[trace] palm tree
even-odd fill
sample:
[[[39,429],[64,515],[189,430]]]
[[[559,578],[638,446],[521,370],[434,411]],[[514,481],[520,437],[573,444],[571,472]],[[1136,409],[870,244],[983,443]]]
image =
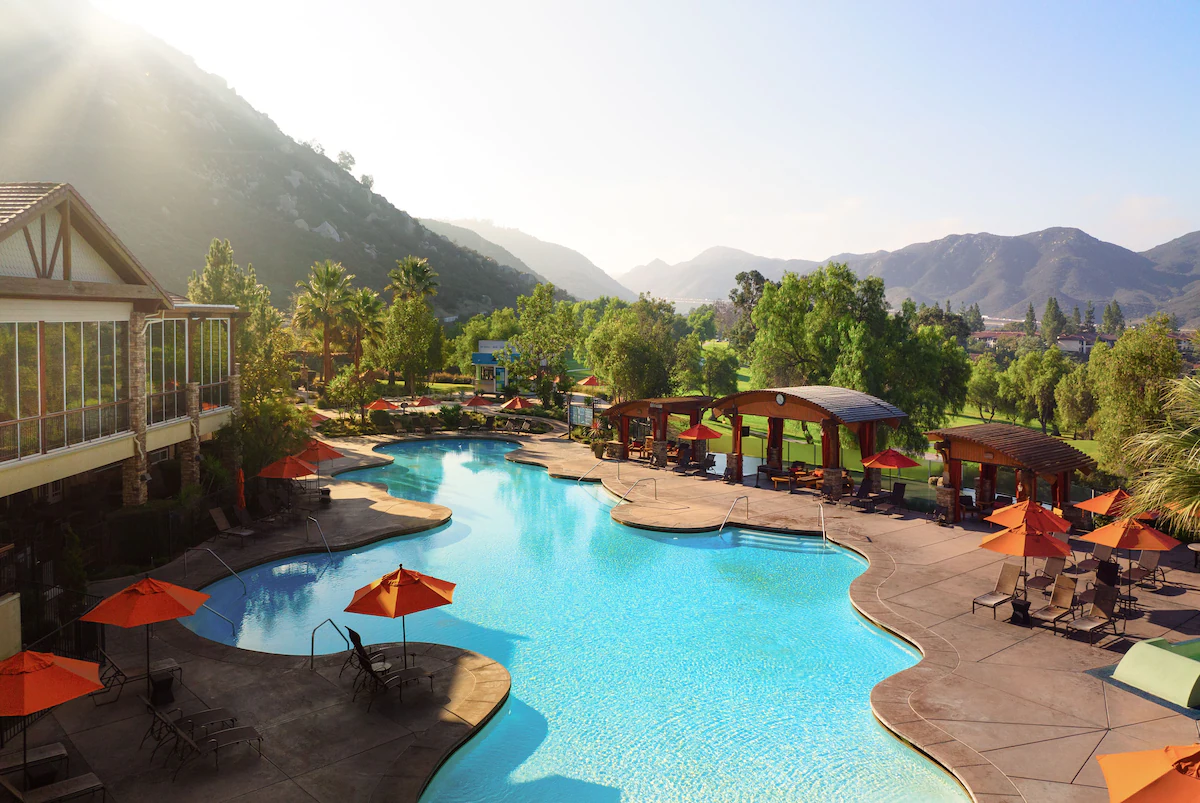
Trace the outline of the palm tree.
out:
[[[297,282],[297,288],[302,291],[297,298],[293,321],[296,326],[313,328],[320,327],[322,332],[323,364],[322,378],[327,384],[332,377],[332,358],[330,346],[333,330],[340,325],[344,311],[352,295],[351,284],[354,275],[347,273],[343,265],[326,259],[323,263],[314,263],[310,270],[310,276],[306,282]]]
[[[383,331],[385,304],[382,298],[374,291],[368,288],[360,288],[351,294],[343,315],[343,323],[346,328],[352,357],[354,361],[356,375],[360,373],[361,363],[366,342],[381,335]]]
[[[397,260],[397,268],[388,272],[390,282],[385,288],[385,292],[392,292],[394,296],[405,300],[416,297],[422,298],[436,294],[438,286],[437,273],[433,271],[427,259],[410,255],[401,260]]]
[[[1200,377],[1187,377],[1173,381],[1164,394],[1162,421],[1152,430],[1134,435],[1126,445],[1132,464],[1141,467],[1142,473],[1131,483],[1135,497],[1125,511],[1130,515],[1151,510],[1159,511],[1159,521],[1167,521],[1179,530],[1194,535],[1200,534]]]

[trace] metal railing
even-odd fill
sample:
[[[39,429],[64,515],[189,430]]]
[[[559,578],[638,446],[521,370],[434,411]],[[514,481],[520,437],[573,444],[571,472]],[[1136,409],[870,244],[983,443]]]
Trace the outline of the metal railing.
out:
[[[326,547],[329,557],[332,561],[332,552],[330,547],[319,522],[315,517],[308,516],[305,523],[306,529],[306,542],[310,540],[310,529],[309,524],[316,524],[321,539]]]
[[[824,509],[824,502],[818,502],[819,510],[821,532],[824,546],[828,546]]]
[[[343,640],[348,650],[351,649],[351,643],[336,624],[331,618],[326,618],[313,629],[311,634],[310,665],[310,670],[314,669],[315,659],[315,636],[318,630],[326,624],[331,625]]]
[[[184,570],[185,580],[187,577],[187,554],[192,551],[203,551],[208,553],[214,557],[233,576],[241,583],[243,590],[243,596],[248,596],[248,588],[245,582],[236,571],[235,571],[211,549],[206,547],[188,547],[184,552]]]
[[[130,431],[130,401],[122,400],[28,417],[0,422],[0,463],[41,454],[58,449],[79,445],[94,440]]]
[[[582,475],[578,478],[576,482],[578,484],[594,470],[602,465],[605,461],[602,459],[590,468]]]
[[[731,504],[729,509],[726,514],[719,529],[718,530],[719,532],[725,528],[734,508],[738,501],[745,501],[746,505],[746,520],[749,521],[749,497],[745,495],[742,495],[735,498]]]
[[[199,390],[201,413],[228,406],[230,405],[229,380],[200,385]]]
[[[656,478],[641,478],[634,482],[620,499],[617,504],[618,505],[624,502],[632,490],[640,484],[644,482],[649,482],[654,483],[654,499],[658,501],[657,492],[657,485]]]
[[[235,623],[230,619],[205,603],[200,607],[202,607],[225,621],[231,626],[231,632],[236,633],[237,628]]]

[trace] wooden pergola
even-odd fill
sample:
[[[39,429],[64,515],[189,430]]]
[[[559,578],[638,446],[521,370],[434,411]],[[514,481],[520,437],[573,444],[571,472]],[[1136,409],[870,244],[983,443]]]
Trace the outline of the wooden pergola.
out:
[[[662,449],[662,463],[665,464],[668,416],[675,414],[689,416],[690,426],[699,423],[703,412],[712,403],[712,396],[689,396],[639,399],[616,404],[601,413],[616,424],[621,445],[620,450],[620,459],[627,459],[629,443],[629,421],[635,418],[645,418],[651,422],[651,436],[657,449]]]
[[[942,456],[945,468],[943,486],[938,488],[938,504],[946,509],[950,520],[956,522],[961,520],[962,511],[960,499],[963,485],[962,462],[980,463],[980,474],[976,489],[976,505],[982,508],[994,505],[997,470],[1000,465],[1015,468],[1017,477],[1016,501],[1037,498],[1037,483],[1039,477],[1051,484],[1054,507],[1069,511],[1071,475],[1076,469],[1085,475],[1096,469],[1096,461],[1081,451],[1058,439],[1025,427],[999,423],[987,423],[947,428],[927,432],[926,436]]]
[[[893,405],[864,392],[833,386],[799,386],[746,391],[724,397],[711,404],[712,408],[729,419],[733,427],[733,480],[742,481],[742,417],[746,415],[765,416],[768,420],[766,462],[771,468],[782,469],[784,420],[796,420],[820,424],[822,432],[822,468],[841,469],[840,426],[845,426],[855,434],[864,456],[875,453],[877,428],[880,423],[896,428],[907,414]],[[840,472],[825,471],[829,489],[835,496],[841,492]]]

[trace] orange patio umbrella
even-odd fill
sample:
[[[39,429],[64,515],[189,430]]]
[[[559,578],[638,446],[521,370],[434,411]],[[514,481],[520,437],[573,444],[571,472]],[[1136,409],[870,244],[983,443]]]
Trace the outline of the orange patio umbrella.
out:
[[[317,487],[320,488],[320,461],[325,460],[330,460],[344,457],[343,453],[316,439],[311,439],[307,444],[305,449],[294,456],[300,460],[315,463],[317,478]]]
[[[1007,528],[1013,528],[1023,524],[1028,526],[1033,530],[1044,532],[1055,532],[1066,533],[1070,531],[1072,525],[1063,518],[1052,512],[1047,510],[1035,501],[1031,500],[1024,500],[995,511],[992,515],[984,519],[989,522],[995,523]]]
[[[722,437],[722,433],[706,426],[702,424],[697,424],[680,433],[677,437],[680,439],[697,441],[701,440],[706,441],[719,439]]]
[[[980,544],[981,548],[1007,555],[1023,557],[1023,567],[1027,570],[1027,558],[1032,557],[1066,557],[1070,555],[1069,545],[1046,532],[1035,529],[1025,522],[997,533],[984,536]]]
[[[319,413],[310,411],[309,416],[310,424],[313,426],[318,426],[330,419],[328,417]]]
[[[1084,535],[1080,536],[1081,540],[1089,541],[1116,549],[1127,549],[1127,560],[1132,563],[1132,550],[1168,551],[1179,545],[1179,541],[1137,519],[1120,519]],[[1129,577],[1130,594],[1133,577]]]
[[[861,460],[865,468],[880,468],[899,469],[917,467],[921,464],[899,451],[889,448]]]
[[[310,463],[295,456],[287,456],[263,468],[257,476],[265,478],[282,479],[293,479],[311,475],[316,473],[316,467]]]
[[[1132,496],[1120,487],[1111,491],[1073,505],[1078,509],[1108,517],[1123,517],[1123,512]],[[1155,513],[1147,512],[1135,517],[1147,522],[1156,518]]]
[[[1200,799],[1200,743],[1186,746],[1167,746],[1159,749],[1096,756],[1106,780],[1111,803],[1191,803]]]
[[[523,397],[517,396],[510,399],[503,404],[500,409],[507,410],[520,410],[535,407],[536,405]]]
[[[402,635],[404,646],[404,662],[407,669],[406,615],[452,603],[455,584],[414,571],[404,569],[401,563],[398,569],[357,590],[350,604],[345,608],[345,612],[402,619]]]
[[[99,664],[67,658],[48,653],[21,651],[0,663],[0,716],[27,716],[104,688],[99,679]],[[23,763],[25,779],[24,787],[28,788],[27,727],[23,729]]]
[[[434,406],[435,404],[434,400],[426,396],[422,396],[410,404],[409,407],[418,407],[416,408]]]
[[[465,406],[470,407],[488,406],[494,403],[482,396],[475,395],[465,403]]]
[[[594,375],[590,375],[576,384],[586,387],[593,387],[598,386],[601,384],[599,379]]]
[[[242,510],[246,510],[245,491],[245,478],[244,471],[239,467],[235,474],[235,505]]]
[[[381,398],[373,401],[365,407],[367,408],[365,409],[374,411],[377,410],[392,410],[396,409],[393,404]]]
[[[80,619],[84,621],[115,625],[124,628],[146,626],[147,691],[150,692],[150,625],[192,615],[210,598],[208,594],[150,578],[145,578],[106,598]]]

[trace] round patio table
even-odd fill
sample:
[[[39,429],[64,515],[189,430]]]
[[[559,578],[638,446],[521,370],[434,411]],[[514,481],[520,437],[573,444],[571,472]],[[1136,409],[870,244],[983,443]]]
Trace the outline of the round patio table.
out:
[[[1188,549],[1193,552],[1194,562],[1194,568],[1200,568],[1200,542],[1188,543]]]

